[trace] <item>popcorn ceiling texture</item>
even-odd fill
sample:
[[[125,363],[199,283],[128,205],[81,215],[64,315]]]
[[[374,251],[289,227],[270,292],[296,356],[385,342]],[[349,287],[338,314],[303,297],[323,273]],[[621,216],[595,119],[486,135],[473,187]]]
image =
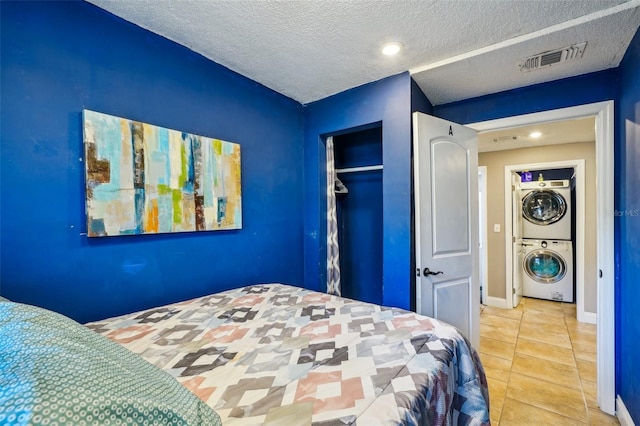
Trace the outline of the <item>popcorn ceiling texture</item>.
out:
[[[617,66],[640,23],[640,0],[544,0],[498,0],[464,1],[435,0],[273,1],[244,0],[172,1],[168,0],[125,2],[106,0],[89,0],[94,4],[133,23],[185,46],[222,65],[304,104],[372,81],[463,55],[451,63],[411,74],[434,105],[484,94],[604,69]],[[528,73],[521,73],[517,65],[519,60],[530,55],[584,41],[588,43],[583,59]],[[380,52],[380,45],[391,40],[400,40],[406,48],[396,58],[384,57]],[[592,16],[558,31],[548,27],[616,7],[624,9],[604,17]],[[500,48],[492,45],[537,31],[541,33],[522,42]],[[473,51],[487,47],[487,53],[478,54]]]

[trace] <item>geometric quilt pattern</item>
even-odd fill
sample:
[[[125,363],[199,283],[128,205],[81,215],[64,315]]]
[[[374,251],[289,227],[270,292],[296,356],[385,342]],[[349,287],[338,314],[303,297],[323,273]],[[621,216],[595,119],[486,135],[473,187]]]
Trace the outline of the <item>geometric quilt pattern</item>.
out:
[[[245,287],[107,320],[86,324],[89,328],[114,340],[168,372],[216,411],[225,424],[317,425],[369,424],[489,425],[489,408],[487,382],[477,354],[466,339],[453,327],[440,321],[405,310],[380,306],[281,284],[265,284]]]

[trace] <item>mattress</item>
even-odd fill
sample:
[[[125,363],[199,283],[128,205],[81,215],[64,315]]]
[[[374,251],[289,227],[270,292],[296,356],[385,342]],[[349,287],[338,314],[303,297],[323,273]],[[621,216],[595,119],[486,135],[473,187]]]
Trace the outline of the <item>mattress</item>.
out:
[[[124,346],[174,377],[220,415],[223,425],[344,425],[406,424],[411,425],[490,424],[487,382],[478,355],[461,333],[450,325],[409,311],[370,304],[281,284],[265,284],[248,286],[187,301],[88,324],[89,328]]]

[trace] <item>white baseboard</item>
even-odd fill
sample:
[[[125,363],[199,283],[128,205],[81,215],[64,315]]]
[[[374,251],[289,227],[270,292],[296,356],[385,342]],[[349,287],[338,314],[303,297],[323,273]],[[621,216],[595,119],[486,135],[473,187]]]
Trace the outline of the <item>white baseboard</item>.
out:
[[[631,416],[623,402],[619,394],[616,399],[616,415],[621,425],[622,426],[636,426]]]
[[[581,313],[580,310],[577,314],[577,320],[580,322],[594,324],[598,323],[597,322],[597,314],[595,313],[583,311]]]
[[[488,296],[485,301],[485,304],[488,306],[496,307],[504,309],[508,309],[507,306],[507,300],[505,299]]]

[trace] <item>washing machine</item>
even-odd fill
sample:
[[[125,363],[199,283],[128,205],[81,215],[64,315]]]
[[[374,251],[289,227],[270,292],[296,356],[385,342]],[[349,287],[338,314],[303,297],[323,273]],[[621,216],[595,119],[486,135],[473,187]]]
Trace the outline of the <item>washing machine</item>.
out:
[[[572,219],[571,208],[571,192],[569,180],[549,180],[545,181],[525,182],[521,183],[522,205],[522,238],[532,239],[571,240],[571,223]]]
[[[571,241],[548,240],[523,240],[522,244],[524,249],[522,265],[522,288],[524,296],[566,302],[574,302],[574,292],[573,277],[574,273],[573,262],[573,249]]]

